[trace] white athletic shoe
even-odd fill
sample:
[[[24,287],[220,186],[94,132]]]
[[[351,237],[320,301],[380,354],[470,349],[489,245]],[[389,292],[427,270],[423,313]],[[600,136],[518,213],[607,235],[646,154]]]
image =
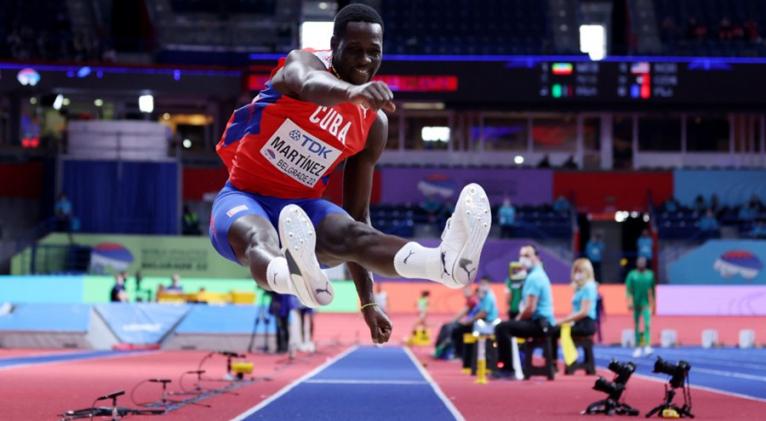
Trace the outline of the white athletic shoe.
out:
[[[636,347],[632,355],[633,358],[640,358],[642,355],[642,350],[640,347]]]
[[[279,217],[279,233],[296,295],[303,304],[313,308],[328,304],[334,299],[334,290],[326,275],[321,269],[315,254],[316,234],[311,220],[299,206],[293,204],[283,207]]]
[[[460,288],[472,282],[476,277],[482,250],[490,230],[492,217],[489,201],[483,188],[477,184],[471,183],[464,187],[459,197],[453,214],[448,220],[442,235],[442,242],[439,248],[440,250],[443,270],[441,275],[442,283],[451,288]]]
[[[648,356],[652,354],[653,352],[653,348],[650,346],[648,345],[643,348],[643,354],[644,356]]]

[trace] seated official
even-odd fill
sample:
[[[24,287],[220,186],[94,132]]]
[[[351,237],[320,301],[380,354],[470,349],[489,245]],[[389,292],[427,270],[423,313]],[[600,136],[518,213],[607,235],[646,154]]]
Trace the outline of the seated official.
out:
[[[488,278],[482,278],[479,283],[478,292],[478,302],[474,308],[464,317],[457,321],[459,322],[452,331],[452,340],[455,345],[455,357],[462,357],[463,348],[463,334],[472,332],[474,324],[477,320],[483,320],[488,323],[492,323],[497,319],[499,314],[496,302],[496,298],[491,288],[490,282]]]
[[[555,328],[555,321],[553,313],[553,301],[551,283],[543,268],[536,248],[530,244],[521,248],[519,261],[527,270],[528,274],[522,289],[522,301],[521,312],[515,319],[499,323],[495,329],[495,333],[498,346],[498,364],[503,366],[493,373],[493,377],[510,377],[512,373],[512,349],[510,341],[512,337],[526,338],[535,337],[542,337],[553,333],[551,329]]]
[[[572,285],[575,291],[572,301],[573,313],[557,321],[557,325],[559,326],[565,323],[573,323],[571,333],[572,337],[578,337],[591,336],[596,333],[597,329],[596,319],[597,321],[596,306],[598,294],[597,289],[597,284],[594,278],[592,263],[588,259],[580,258],[574,261],[571,274],[572,280]]]

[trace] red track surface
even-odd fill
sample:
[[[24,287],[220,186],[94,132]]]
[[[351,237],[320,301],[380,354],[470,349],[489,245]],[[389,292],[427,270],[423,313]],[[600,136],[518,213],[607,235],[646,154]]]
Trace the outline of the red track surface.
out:
[[[580,414],[590,403],[604,398],[605,394],[591,390],[597,376],[587,376],[581,373],[571,376],[560,375],[550,382],[541,377],[534,377],[528,381],[492,381],[484,385],[475,384],[473,377],[461,373],[459,362],[434,361],[427,354],[428,350],[416,350],[419,360],[427,365],[428,371],[447,396],[467,420],[578,420],[589,419]],[[697,420],[750,420],[763,419],[766,408],[766,403],[738,398],[692,388],[693,410]],[[662,402],[663,392],[662,383],[635,377],[630,380],[625,397],[628,404],[640,410],[642,419],[647,411]],[[612,379],[613,373],[600,369],[599,375]]]
[[[198,362],[206,353],[195,351],[170,351],[132,354],[111,358],[7,369],[3,371],[0,386],[0,412],[2,420],[56,420],[56,415],[68,409],[76,409],[90,406],[94,397],[122,389],[129,394],[134,385],[148,378],[172,378],[171,390],[178,391],[178,376],[185,371],[196,369]],[[212,408],[188,406],[160,417],[132,417],[128,419],[150,419],[166,421],[181,420],[226,420],[238,415],[320,364],[342,348],[332,347],[311,356],[302,356],[290,365],[278,361],[284,360],[284,356],[260,355],[249,358],[255,365],[254,376],[272,377],[272,381],[260,382],[237,390],[238,395],[219,395],[201,402],[211,404]],[[158,384],[143,384],[136,392],[136,401],[158,400],[160,389]],[[224,373],[225,358],[216,357],[202,367],[209,370],[208,375],[221,379]],[[135,407],[127,395],[118,402],[122,406]],[[217,386],[219,382],[210,382],[203,385],[211,387]],[[187,389],[193,384],[185,378],[184,384]]]
[[[178,376],[185,371],[194,370],[205,353],[200,351],[161,351],[91,360],[11,368],[2,371],[0,385],[0,412],[2,420],[50,420],[65,410],[90,406],[93,398],[99,395],[122,389],[129,393],[136,384],[145,379],[165,377],[172,379],[171,390],[178,391]],[[602,398],[602,394],[591,390],[595,377],[561,375],[553,382],[537,379],[526,382],[492,382],[487,385],[476,385],[473,378],[462,374],[457,363],[430,360],[431,347],[416,349],[416,353],[445,393],[468,420],[504,419],[584,419],[578,413],[592,402]],[[301,355],[293,364],[285,364],[284,356],[258,355],[249,357],[255,364],[254,377],[272,377],[272,381],[258,383],[236,390],[240,395],[220,395],[204,400],[211,408],[189,406],[161,417],[133,417],[128,419],[183,420],[225,420],[240,414],[355,342],[369,343],[369,332],[359,314],[319,314],[317,318],[315,336],[322,352],[311,356]],[[759,419],[766,411],[766,404],[694,389],[694,409],[699,419]],[[665,326],[677,329],[683,343],[699,342],[699,334],[693,331],[706,327],[718,328],[726,342],[729,332],[736,332],[739,325],[752,323],[752,327],[759,328],[753,321],[734,318],[712,320],[696,318],[666,318],[655,321],[656,331]],[[663,392],[662,383],[634,377],[629,386],[626,401],[644,412],[661,402]],[[415,320],[414,316],[398,315],[393,317],[394,329],[391,342],[398,345],[407,336]],[[630,319],[615,317],[609,320],[605,330],[608,342],[618,340],[621,329],[629,325]],[[142,401],[159,399],[159,385],[145,384],[136,391],[136,399]],[[212,378],[223,377],[225,358],[217,356],[203,367]],[[58,350],[3,350],[0,358],[56,352],[70,352]],[[434,335],[440,324],[449,319],[449,315],[435,315],[429,320]],[[124,406],[134,406],[127,395],[120,403]],[[188,388],[192,385],[188,377],[183,384]],[[757,336],[762,339],[766,334],[758,330]],[[600,373],[610,378],[612,373]]]

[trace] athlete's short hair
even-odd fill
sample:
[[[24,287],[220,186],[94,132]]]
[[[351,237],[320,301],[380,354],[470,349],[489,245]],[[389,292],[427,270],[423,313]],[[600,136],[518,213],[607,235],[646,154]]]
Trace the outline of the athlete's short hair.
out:
[[[383,27],[383,21],[382,19],[375,9],[367,5],[356,3],[343,7],[335,16],[334,23],[333,35],[341,37],[345,36],[346,27],[349,22],[361,22],[376,23]]]

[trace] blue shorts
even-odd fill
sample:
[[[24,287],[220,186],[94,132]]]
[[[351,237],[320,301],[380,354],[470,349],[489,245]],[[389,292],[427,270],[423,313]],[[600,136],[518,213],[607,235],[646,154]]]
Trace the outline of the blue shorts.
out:
[[[321,199],[284,199],[266,196],[240,191],[227,182],[214,200],[209,228],[209,234],[212,244],[218,253],[229,260],[239,263],[233,250],[228,240],[228,232],[233,222],[241,217],[249,215],[258,215],[269,221],[276,229],[278,225],[278,218],[282,209],[289,204],[296,204],[306,212],[316,229],[326,216],[333,213],[337,213],[349,216],[345,210],[329,201]]]

